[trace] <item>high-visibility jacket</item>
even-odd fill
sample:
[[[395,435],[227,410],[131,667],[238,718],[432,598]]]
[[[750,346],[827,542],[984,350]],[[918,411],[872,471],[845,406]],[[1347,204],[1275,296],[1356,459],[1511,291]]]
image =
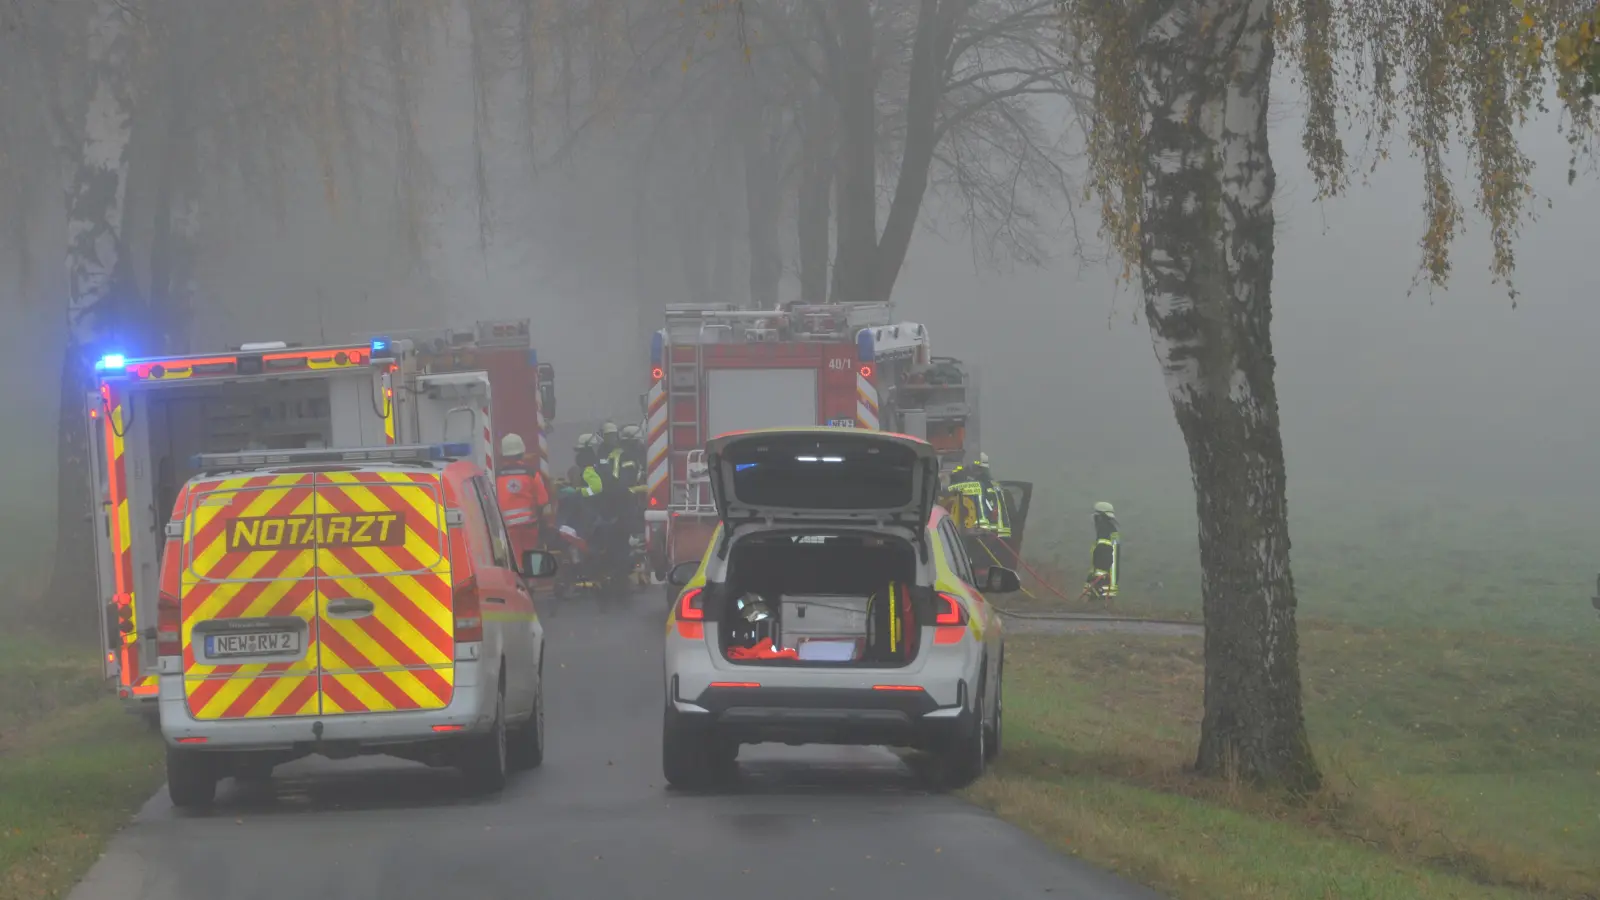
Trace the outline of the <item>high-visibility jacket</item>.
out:
[[[1096,539],[1092,555],[1091,581],[1097,578],[1105,581],[1108,595],[1117,595],[1120,578],[1120,566],[1121,558],[1119,526],[1115,518],[1101,513],[1095,513]]]
[[[587,497],[598,497],[604,493],[607,484],[595,466],[591,465],[583,468],[581,475],[581,482],[577,487],[579,495]]]
[[[960,527],[975,527],[996,532],[1001,536],[1010,536],[1010,530],[1005,520],[1003,499],[998,487],[986,489],[980,481],[975,479],[951,484],[949,491],[955,496],[955,507],[951,509]]]
[[[502,466],[497,478],[497,497],[504,522],[518,558],[527,550],[536,549],[539,544],[540,513],[551,502],[541,474],[519,465]]]
[[[619,446],[609,452],[602,462],[615,482],[624,489],[631,488],[637,483],[639,468],[637,463],[624,447]]]

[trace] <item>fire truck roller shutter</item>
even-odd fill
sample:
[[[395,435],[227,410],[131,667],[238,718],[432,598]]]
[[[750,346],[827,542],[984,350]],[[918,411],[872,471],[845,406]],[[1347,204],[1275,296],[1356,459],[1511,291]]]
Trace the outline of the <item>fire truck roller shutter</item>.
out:
[[[818,425],[818,370],[814,368],[729,368],[707,370],[707,437],[735,431],[782,427]]]

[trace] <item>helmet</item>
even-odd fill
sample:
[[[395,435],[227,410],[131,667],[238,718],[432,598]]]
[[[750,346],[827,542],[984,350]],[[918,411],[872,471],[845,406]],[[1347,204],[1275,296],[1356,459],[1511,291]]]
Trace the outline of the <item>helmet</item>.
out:
[[[978,456],[977,465],[984,467],[989,466],[989,458],[986,453],[980,452]]]
[[[640,438],[641,434],[641,430],[639,426],[630,424],[621,428],[619,434],[620,439],[632,441]]]
[[[502,457],[520,457],[526,453],[526,446],[522,437],[515,433],[507,433],[501,440],[500,449]]]
[[[756,594],[746,594],[737,601],[736,607],[739,614],[747,622],[753,624],[772,618],[771,610],[764,598]]]
[[[1110,515],[1114,515],[1115,511],[1112,504],[1104,501],[1100,501],[1095,503],[1093,508],[1095,512]]]
[[[617,425],[613,422],[608,420],[602,427],[600,432],[602,437],[609,436],[613,436],[617,435],[619,430]]]
[[[583,433],[578,439],[576,446],[577,449],[587,448],[593,445],[597,440],[596,435],[592,433]]]

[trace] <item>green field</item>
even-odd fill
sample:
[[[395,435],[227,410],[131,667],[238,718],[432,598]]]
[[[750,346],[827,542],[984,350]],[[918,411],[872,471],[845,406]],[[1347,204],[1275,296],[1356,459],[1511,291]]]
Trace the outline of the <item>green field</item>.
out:
[[[1600,568],[1600,499],[1594,490],[1534,498],[1482,490],[1456,493],[1404,485],[1353,483],[1290,474],[1289,501],[1293,568],[1302,617],[1378,627],[1442,628],[1600,639],[1600,623],[1590,602]],[[1136,470],[1102,466],[1078,468],[1049,478],[1030,471],[1038,486],[1026,533],[1025,559],[1072,596],[1078,594],[1093,538],[1089,510],[1095,500],[1110,499],[1117,507],[1127,549],[1122,602],[1160,611],[1200,612],[1199,573],[1193,493],[1185,470]]]
[[[1600,620],[1589,602],[1600,561],[1600,510],[1571,497],[1533,501],[1340,488],[1314,483],[1291,491],[1293,564],[1300,601],[1308,728],[1328,783],[1321,794],[1301,804],[1188,775],[1202,711],[1201,639],[1095,635],[1012,635],[1008,653],[1006,753],[1000,766],[971,795],[1060,847],[1147,881],[1177,898],[1300,897],[1381,898],[1600,897],[1600,636]],[[1087,510],[1096,498],[1116,502],[1130,550],[1120,608],[1132,613],[1199,616],[1198,565],[1188,483],[1139,483],[1139,490],[1104,498],[1067,486],[1042,489],[1027,535],[1028,557],[1074,596],[1091,541]],[[1007,602],[1025,608],[1064,606],[1036,588],[1037,599]]]
[[[63,646],[46,638],[0,640],[0,900],[37,900],[62,896],[96,859],[107,838],[129,818],[163,781],[160,742],[145,723],[125,712],[103,685],[93,647]]]

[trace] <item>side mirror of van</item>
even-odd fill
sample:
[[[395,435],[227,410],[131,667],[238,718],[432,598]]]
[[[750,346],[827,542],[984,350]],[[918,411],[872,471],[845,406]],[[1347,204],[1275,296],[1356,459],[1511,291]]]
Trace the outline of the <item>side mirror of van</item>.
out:
[[[700,565],[699,561],[692,561],[678,564],[669,571],[667,579],[668,583],[676,587],[683,587],[693,578]]]
[[[1017,592],[1021,588],[1019,575],[1014,571],[1000,566],[991,566],[986,572],[984,593],[1002,594]]]
[[[524,553],[522,559],[521,573],[526,577],[535,578],[548,578],[557,573],[557,562],[554,555],[543,551],[531,550]]]

